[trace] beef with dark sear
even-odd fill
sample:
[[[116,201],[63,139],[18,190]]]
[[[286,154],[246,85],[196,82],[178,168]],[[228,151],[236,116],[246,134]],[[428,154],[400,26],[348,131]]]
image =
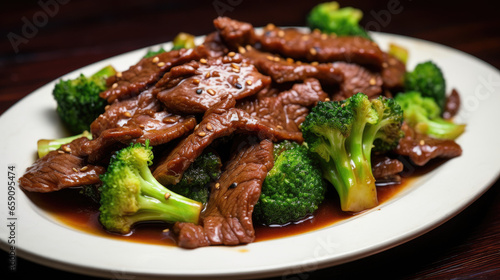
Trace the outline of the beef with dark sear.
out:
[[[281,92],[275,96],[256,97],[251,99],[247,99],[237,105],[237,107],[249,113],[251,117],[259,119],[261,123],[269,126],[280,127],[289,132],[300,132],[299,126],[304,120],[308,113],[310,108],[316,105],[318,101],[324,101],[329,95],[323,91],[321,85],[318,80],[311,78],[301,83],[294,84],[291,89]]]
[[[198,60],[208,55],[208,52],[203,45],[192,49],[186,49],[174,50],[156,55],[157,56],[142,59],[136,64],[130,67],[128,70],[121,72],[114,76],[108,78],[107,83],[110,88],[100,93],[100,96],[105,99],[110,103],[117,99],[122,100],[136,95],[155,83],[162,77],[164,73],[174,66],[183,64],[192,60]]]
[[[313,64],[296,62],[292,59],[285,59],[271,53],[263,52],[251,47],[240,49],[240,50],[246,61],[256,66],[259,71],[271,77],[274,82],[281,83],[302,81],[308,78],[315,78],[326,84],[340,84],[344,79],[344,75],[338,68],[332,67],[332,64]]]
[[[81,147],[90,141],[87,137],[81,137],[55,151],[52,151],[43,157],[38,159],[28,168],[23,176],[19,180],[20,186],[25,190],[32,192],[48,192],[57,191],[61,189],[72,187],[77,187],[87,185],[99,184],[100,180],[99,176],[105,173],[105,167],[89,164],[86,159],[86,155],[81,151]]]
[[[395,57],[389,54],[384,53],[384,61],[382,65],[383,67],[381,72],[381,76],[383,81],[384,90],[385,89],[392,91],[402,91],[404,88],[404,79],[406,72],[406,65],[401,61]]]
[[[394,159],[384,155],[374,155],[372,158],[372,172],[374,177],[378,183],[385,183],[389,182],[394,183],[398,183],[401,181],[401,177],[399,175],[404,169],[403,163],[397,159]]]
[[[243,110],[238,108],[234,108],[236,102],[232,96],[228,95],[206,112],[202,120],[197,126],[193,132],[185,138],[169,153],[167,157],[161,160],[153,173],[154,177],[161,183],[165,185],[173,185],[179,182],[184,172],[197,157],[216,139],[236,133],[241,134],[241,133],[258,135],[261,139],[282,140],[290,140],[299,142],[303,142],[302,133],[298,131],[287,132],[283,126],[273,126],[265,123],[258,118],[250,116],[250,114]]]
[[[270,78],[259,73],[253,65],[243,62],[241,55],[234,52],[222,57],[205,59],[188,63],[183,65],[174,67],[157,83],[155,92],[158,98],[168,110],[179,113],[188,114],[204,113],[209,108],[217,103],[226,95],[232,95],[236,100],[253,95],[269,85],[272,82]]]
[[[405,133],[405,137],[400,140],[395,152],[400,155],[408,156],[413,163],[419,166],[423,166],[432,159],[437,158],[452,158],[460,156],[462,153],[462,149],[460,145],[453,140],[436,139],[422,134],[417,133],[410,127],[406,124],[403,124],[402,128]]]
[[[339,92],[334,94],[331,99],[338,100],[345,99],[350,97],[359,92],[361,92],[370,97],[378,95],[382,93],[382,88],[383,82],[380,74],[371,71],[366,68],[359,65],[350,63],[342,62],[336,62],[331,65],[336,68],[343,73],[344,77],[344,81],[340,85]]]
[[[253,26],[249,23],[239,21],[226,17],[218,17],[213,22],[215,27],[218,31],[223,42],[230,48],[235,49],[241,46],[252,45],[257,42],[257,38],[255,34]]]
[[[234,245],[251,243],[256,238],[252,220],[253,209],[260,196],[262,184],[268,172],[273,167],[273,143],[268,140],[258,141],[254,136],[251,139],[247,138],[237,142],[231,158],[227,164],[217,183],[212,184],[210,197],[206,208],[202,214],[200,225],[189,223],[175,223],[174,229],[179,247],[194,248],[213,245]]]

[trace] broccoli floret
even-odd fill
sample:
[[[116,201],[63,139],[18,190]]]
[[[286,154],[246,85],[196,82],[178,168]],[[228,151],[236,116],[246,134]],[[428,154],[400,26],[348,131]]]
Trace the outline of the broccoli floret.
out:
[[[174,38],[173,42],[173,46],[172,50],[176,50],[184,48],[186,49],[190,49],[195,47],[195,44],[194,39],[195,39],[194,35],[189,34],[187,33],[181,32]]]
[[[72,136],[56,139],[41,139],[37,141],[37,149],[39,158],[43,157],[51,151],[53,151],[59,149],[62,145],[67,144],[78,138],[82,137],[86,137],[91,140],[93,136],[87,131],[85,131],[80,134]]]
[[[306,148],[294,142],[285,141],[285,144],[275,144],[275,148],[282,151],[275,155],[275,163],[263,182],[261,195],[254,209],[253,216],[256,222],[267,225],[282,225],[298,221],[314,213],[324,199],[326,188],[326,183],[322,177],[322,174],[317,163]],[[282,150],[283,146],[287,149]]]
[[[53,90],[53,96],[57,104],[57,112],[63,122],[72,134],[78,134],[90,129],[90,125],[98,116],[104,112],[107,101],[99,96],[101,92],[107,89],[106,80],[108,77],[116,74],[115,69],[111,66],[107,66],[91,76],[86,76],[82,74],[78,77],[74,79],[64,80],[60,80],[55,86]]]
[[[217,179],[221,172],[222,163],[220,157],[216,154],[212,152],[205,152],[194,161],[184,173],[180,182],[175,185],[168,186],[169,189],[177,193],[202,203],[208,202],[209,192],[209,183]]]
[[[414,128],[416,132],[427,135],[434,138],[441,139],[455,139],[463,133],[465,129],[465,124],[456,124],[451,121],[447,121],[440,116],[441,110],[433,98],[424,96],[419,92],[414,91],[412,92],[400,93],[396,95],[395,100],[403,108],[405,121],[410,127]]]
[[[383,97],[370,101],[366,95],[359,93],[343,101],[333,102],[319,102],[311,111],[301,126],[305,141],[310,151],[317,155],[323,173],[323,177],[333,184],[339,196],[342,211],[356,212],[371,208],[378,204],[375,182],[371,167],[371,155],[372,149],[388,149],[397,145],[402,134],[401,127],[403,118],[401,109],[397,103]],[[378,144],[383,147],[373,147]]]
[[[147,141],[145,144],[136,143],[118,151],[112,156],[110,163],[105,174],[101,176],[102,185],[100,189],[100,211],[99,220],[106,230],[123,234],[129,233],[133,225],[140,222],[163,222],[172,223],[177,221],[182,222],[189,222],[197,224],[202,207],[201,203],[175,193],[161,185],[153,176],[149,167],[152,163],[153,157],[152,149]]]
[[[371,38],[364,28],[359,25],[359,21],[363,18],[363,14],[361,10],[350,7],[339,8],[338,2],[327,2],[316,5],[310,12],[307,17],[308,26],[312,29],[318,29],[325,33],[334,33],[338,36],[360,36],[371,40]]]
[[[422,96],[434,99],[440,111],[440,115],[444,110],[446,99],[446,82],[442,72],[438,65],[431,61],[427,61],[416,65],[413,71],[405,73],[405,91],[415,91],[420,92]]]
[[[157,50],[148,49],[147,53],[146,54],[143,58],[148,58],[153,57],[159,54],[166,52],[166,50],[162,47],[161,47]]]

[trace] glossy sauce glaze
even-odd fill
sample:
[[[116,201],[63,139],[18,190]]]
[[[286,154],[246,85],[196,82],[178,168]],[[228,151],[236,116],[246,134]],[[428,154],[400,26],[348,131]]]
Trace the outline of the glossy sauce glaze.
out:
[[[134,242],[163,245],[175,245],[174,238],[169,230],[169,225],[163,223],[138,225],[134,229],[129,235],[123,235],[110,233],[103,229],[98,220],[99,213],[98,211],[99,205],[88,198],[80,194],[79,189],[65,189],[60,191],[49,193],[43,193],[25,192],[32,202],[55,219],[65,225],[90,234],[110,238],[114,238]],[[354,216],[354,214],[346,213],[341,211],[336,195],[334,191],[330,191],[325,200],[313,216],[308,217],[299,222],[282,226],[269,226],[255,225],[256,237],[256,242],[295,235],[323,228]],[[413,176],[408,178],[403,178],[402,183],[376,187],[379,201],[380,205],[387,201],[396,194],[411,183]]]

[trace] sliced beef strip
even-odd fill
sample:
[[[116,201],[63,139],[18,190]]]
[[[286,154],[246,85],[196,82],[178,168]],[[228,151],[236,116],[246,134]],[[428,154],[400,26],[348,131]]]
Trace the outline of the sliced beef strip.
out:
[[[377,70],[382,68],[383,58],[383,53],[380,49],[377,44],[365,38],[357,36],[347,36],[337,37],[314,31],[315,32],[306,33],[294,28],[288,28],[284,29],[273,26],[265,28],[263,34],[258,37],[258,42],[263,50],[281,54],[281,55],[298,60],[313,62],[324,62],[341,61],[363,65]]]
[[[192,60],[198,60],[208,55],[206,48],[202,45],[191,49],[186,49],[174,50],[156,55],[157,56],[142,59],[136,64],[130,67],[128,70],[121,72],[117,75],[108,78],[107,83],[110,88],[100,93],[100,96],[108,101],[108,103],[112,103],[116,99],[121,100],[129,98],[138,94],[158,81],[168,70],[174,66],[183,64]]]
[[[262,184],[268,172],[273,167],[273,143],[268,140],[259,141],[255,138],[251,140],[247,138],[238,145],[220,178],[218,182],[212,185],[210,197],[205,210],[202,214],[201,223],[197,225],[190,223],[175,223],[174,232],[177,236],[178,246],[185,248],[194,248],[212,245],[234,245],[250,243],[254,241],[255,235],[252,219],[253,209],[260,196]]]
[[[383,81],[383,85],[384,89],[391,91],[396,93],[404,89],[404,79],[406,72],[406,65],[401,61],[395,57],[389,54],[384,53],[384,61],[382,65],[383,67],[381,72],[381,76]]]
[[[381,76],[379,73],[373,72],[362,66],[355,64],[343,62],[334,62],[331,67],[337,68],[344,76],[344,81],[340,84],[340,88],[338,92],[332,94],[331,98],[334,100],[345,99],[359,92],[363,93],[369,97],[373,97],[382,93],[382,87],[383,81]]]
[[[209,54],[210,57],[220,57],[225,55],[229,52],[229,48],[225,45],[220,36],[219,32],[212,32],[206,36],[204,41],[203,44],[207,50]]]
[[[443,113],[443,118],[448,120],[453,118],[458,112],[460,108],[461,101],[460,96],[457,90],[456,89],[452,89],[451,93],[448,95],[446,100],[445,107]]]
[[[255,94],[272,83],[270,78],[261,74],[253,65],[243,62],[240,54],[233,53],[226,56],[215,58],[203,59],[199,61],[195,61],[179,66],[174,67],[157,83],[155,92],[158,98],[168,110],[179,113],[188,114],[204,113],[208,109],[220,101],[223,96],[231,95],[238,100]]]
[[[65,188],[82,186],[87,185],[100,184],[99,176],[105,173],[106,169],[101,166],[89,164],[86,159],[86,155],[81,150],[82,146],[90,141],[87,137],[83,137],[77,139],[55,151],[52,151],[43,157],[38,159],[28,168],[23,176],[19,180],[20,186],[25,190],[32,192],[48,192],[57,191]]]
[[[294,84],[291,89],[281,92],[275,96],[255,97],[257,98],[247,99],[237,104],[237,107],[249,113],[251,117],[259,119],[261,123],[269,126],[282,127],[287,131],[292,132],[300,132],[299,126],[304,120],[308,113],[310,108],[316,105],[318,101],[324,101],[328,98],[328,94],[323,91],[321,85],[318,80],[311,78],[299,84]]]
[[[395,182],[399,182],[401,179],[399,173],[403,172],[404,167],[403,163],[397,159],[394,159],[384,155],[374,155],[372,158],[372,173],[377,182],[389,182],[387,181]]]
[[[257,42],[257,38],[255,34],[253,26],[249,23],[239,21],[226,17],[217,17],[213,22],[215,27],[218,31],[222,40],[226,45],[234,50],[240,46],[252,45]]]
[[[257,135],[260,139],[283,140],[290,140],[299,142],[303,142],[302,133],[297,131],[293,132],[286,131],[283,127],[273,126],[266,124],[258,118],[251,117],[249,113],[239,108],[234,108],[236,102],[232,96],[228,95],[217,104],[206,112],[202,120],[197,126],[192,134],[181,140],[179,144],[163,159],[159,162],[157,167],[153,172],[154,177],[161,183],[165,185],[174,185],[179,182],[184,172],[195,159],[216,139],[236,133],[241,134],[252,134]]]
[[[405,137],[401,139],[395,151],[398,155],[408,156],[413,163],[419,166],[423,166],[432,159],[437,158],[452,158],[460,156],[462,153],[462,149],[460,145],[453,140],[447,140],[431,138],[429,136],[416,133],[413,129],[406,124],[403,124],[402,128],[405,133]]]
[[[246,61],[256,66],[259,71],[269,76],[277,83],[281,83],[302,81],[308,78],[315,78],[326,84],[339,84],[344,80],[344,76],[340,69],[334,67],[330,64],[313,64],[296,62],[292,59],[287,60],[268,52],[263,52],[251,47],[247,47],[246,49],[239,49]]]

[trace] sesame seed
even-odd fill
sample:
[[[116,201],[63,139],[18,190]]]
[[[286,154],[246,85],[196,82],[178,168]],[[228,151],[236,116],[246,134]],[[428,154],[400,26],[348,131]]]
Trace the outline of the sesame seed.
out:
[[[248,51],[252,50],[252,46],[250,45],[246,45],[246,50]]]
[[[199,124],[198,123],[195,127],[195,131],[196,130],[199,128]]]
[[[165,123],[171,123],[169,124],[174,123],[177,121],[175,117],[165,117],[162,121]]]
[[[295,61],[291,58],[287,58],[286,61],[290,63],[293,63]]]
[[[196,94],[200,94],[204,91],[201,89],[197,89],[196,92]]]
[[[268,23],[266,27],[266,29],[270,29],[271,30],[275,28],[275,25],[271,23]]]
[[[110,108],[110,105],[106,105],[104,109],[107,110]]]
[[[208,71],[205,76],[205,78],[209,78],[210,77],[210,73]]]
[[[144,129],[145,127],[145,125],[144,124],[141,124],[140,123],[139,128]]]
[[[200,61],[200,63],[205,64],[207,63],[207,60],[205,58],[201,58]]]
[[[274,56],[274,61],[279,62],[280,61],[280,57],[276,56],[275,58]]]
[[[81,168],[80,171],[84,172],[85,171],[90,167],[87,166],[85,166]]]
[[[64,151],[60,150],[58,150],[58,153],[62,154],[65,153]]]
[[[312,66],[316,66],[320,64],[316,61],[315,61],[311,63]]]
[[[240,53],[244,54],[246,51],[244,47],[240,46],[238,48],[239,53]]]
[[[329,98],[325,98],[325,100],[323,101],[328,102],[332,100]]]
[[[127,112],[123,113],[124,116],[130,118],[132,116],[130,112]]]
[[[206,133],[204,132],[200,132],[199,131],[198,136],[202,137],[206,136]]]
[[[63,145],[62,150],[68,153],[70,153],[71,152],[71,148],[68,146],[64,146]]]
[[[242,89],[242,85],[238,83],[234,83],[236,84],[234,86],[238,89]]]
[[[236,188],[237,187],[237,183],[235,182],[234,182],[227,188],[231,189],[232,188]]]
[[[122,76],[122,72],[117,72],[116,75],[116,77],[121,78]]]
[[[217,93],[212,89],[208,89],[207,92],[211,95],[213,96]]]
[[[269,60],[272,61],[274,60],[274,57],[269,55],[270,56],[265,57]]]
[[[206,128],[207,130],[212,131],[213,129],[213,128],[210,123],[207,123]]]
[[[200,82],[200,80],[198,79],[194,79],[193,82],[194,84],[198,85]]]
[[[328,38],[328,35],[323,33],[323,35],[322,33],[320,37],[322,37],[320,38],[324,40]]]
[[[159,62],[159,58],[158,57],[154,57],[152,60],[153,63],[158,63]]]
[[[118,87],[118,84],[117,83],[113,83],[112,88],[114,89]]]
[[[285,33],[283,30],[279,30],[278,32],[278,36],[280,37],[284,37]]]
[[[248,85],[252,85],[253,82],[251,80],[247,80],[246,83]]]
[[[370,85],[376,85],[376,83],[377,83],[375,78],[371,78],[369,82]]]
[[[168,200],[170,198],[171,194],[167,192],[166,192],[164,196],[165,200]]]
[[[231,63],[231,67],[235,69],[240,69],[240,68],[237,64],[233,63]]]
[[[424,139],[420,140],[419,144],[422,146],[425,145],[425,141],[423,140]]]
[[[279,125],[277,125],[277,128],[281,130],[283,129],[283,126]]]
[[[166,233],[170,231],[170,229],[168,228],[165,229],[161,232]]]
[[[235,52],[232,52],[232,51],[228,53],[229,58],[230,57],[234,57],[235,56]]]
[[[311,48],[309,51],[311,55],[316,55],[317,54],[317,50],[315,48]]]
[[[383,62],[382,65],[383,68],[387,68],[389,66],[387,62]]]
[[[161,67],[165,66],[165,62],[160,62],[156,65],[159,67]]]
[[[220,189],[220,183],[216,183],[215,186],[216,189]]]
[[[78,172],[78,170],[77,169],[73,167],[72,169],[74,172]]]
[[[232,71],[236,73],[240,73],[240,69],[238,68],[233,68]]]

